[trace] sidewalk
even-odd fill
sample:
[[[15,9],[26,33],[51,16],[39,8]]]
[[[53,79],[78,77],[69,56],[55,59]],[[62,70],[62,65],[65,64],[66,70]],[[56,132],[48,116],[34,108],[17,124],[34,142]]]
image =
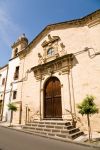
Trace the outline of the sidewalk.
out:
[[[83,142],[87,140],[88,138],[88,132],[85,132],[85,135],[79,137],[74,140],[74,141],[79,142],[77,141],[82,142]],[[99,138],[100,140],[100,133],[94,132],[92,134],[92,139],[94,139]]]
[[[11,124],[11,125],[10,127],[10,123],[6,122],[0,122],[0,126],[5,127],[14,128],[12,129],[17,129],[21,130],[22,129],[22,125],[20,124]]]

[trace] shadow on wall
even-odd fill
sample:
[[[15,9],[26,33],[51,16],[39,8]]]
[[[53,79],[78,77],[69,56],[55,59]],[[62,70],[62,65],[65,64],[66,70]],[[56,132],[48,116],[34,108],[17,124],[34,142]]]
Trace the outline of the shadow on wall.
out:
[[[74,54],[73,56],[73,66],[75,66],[80,63],[78,61],[76,58]]]

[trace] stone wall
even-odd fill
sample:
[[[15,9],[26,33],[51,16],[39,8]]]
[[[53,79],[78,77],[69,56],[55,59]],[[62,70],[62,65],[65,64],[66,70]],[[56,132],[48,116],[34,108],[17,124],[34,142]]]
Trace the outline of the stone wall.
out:
[[[40,45],[46,40],[48,40],[48,34],[52,36],[59,36],[60,38],[59,42],[58,43],[58,49],[60,48],[60,44],[63,43],[65,47],[65,50],[67,54],[73,53],[74,57],[73,63],[72,64],[72,68],[70,71],[69,77],[70,81],[70,88],[71,98],[72,110],[74,114],[76,110],[77,115],[79,116],[78,112],[77,114],[76,104],[80,103],[84,97],[88,94],[94,95],[96,98],[95,102],[100,108],[100,101],[99,103],[100,95],[100,78],[99,80],[100,68],[99,61],[100,57],[99,52],[100,54],[100,46],[99,42],[100,36],[100,23],[96,23],[98,24],[92,24],[92,26],[86,24],[76,26],[76,25],[71,26],[67,26],[63,28],[62,27],[58,29],[53,29],[50,31],[48,31],[46,35],[42,36],[40,40],[28,50],[27,51],[27,55],[22,58],[21,56],[20,69],[20,80],[23,79],[18,88],[19,90],[18,99],[22,100],[22,119],[24,123],[26,115],[25,117],[26,106],[28,106],[30,109],[31,114],[35,115],[34,119],[40,119],[39,115],[40,111],[40,100],[41,102],[41,116],[43,119],[43,89],[45,82],[50,76],[51,75],[45,75],[44,80],[43,78],[42,82],[40,86],[40,80],[36,80],[35,76],[34,78],[34,72],[30,69],[36,66],[38,66],[38,53],[40,53],[43,57],[44,53],[44,48]],[[68,78],[68,74],[60,75],[58,71],[52,75],[55,76],[60,80],[62,87],[61,86],[62,102],[62,114],[63,119],[69,119],[69,113],[65,111],[66,106],[68,110],[70,110],[70,106],[69,101],[70,97],[69,95]],[[95,118],[95,129],[100,130],[99,123],[100,112],[98,115],[97,115],[93,115],[95,116],[91,119]],[[88,50],[84,52],[87,46]],[[86,120],[83,121],[86,122]]]

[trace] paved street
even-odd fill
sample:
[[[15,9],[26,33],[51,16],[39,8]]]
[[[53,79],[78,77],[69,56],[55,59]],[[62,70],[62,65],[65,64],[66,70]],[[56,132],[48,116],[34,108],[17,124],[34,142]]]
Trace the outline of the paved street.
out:
[[[0,128],[0,150],[96,150],[88,147],[84,147],[79,145],[68,143],[63,142],[59,141],[46,138],[44,138],[37,136],[30,135],[22,132],[20,132],[13,130],[1,127]]]

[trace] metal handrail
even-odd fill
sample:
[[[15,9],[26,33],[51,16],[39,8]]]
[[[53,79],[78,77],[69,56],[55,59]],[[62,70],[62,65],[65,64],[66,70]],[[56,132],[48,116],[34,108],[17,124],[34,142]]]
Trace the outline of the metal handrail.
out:
[[[38,114],[39,112],[39,110],[38,110],[33,114],[31,115],[29,120],[31,121],[32,118],[34,121],[34,116]]]
[[[76,114],[71,112],[70,110],[66,109],[65,110],[71,114],[72,118],[72,125],[76,127],[77,120],[79,122],[80,122],[82,126],[84,126],[80,118],[81,117],[76,116]]]

